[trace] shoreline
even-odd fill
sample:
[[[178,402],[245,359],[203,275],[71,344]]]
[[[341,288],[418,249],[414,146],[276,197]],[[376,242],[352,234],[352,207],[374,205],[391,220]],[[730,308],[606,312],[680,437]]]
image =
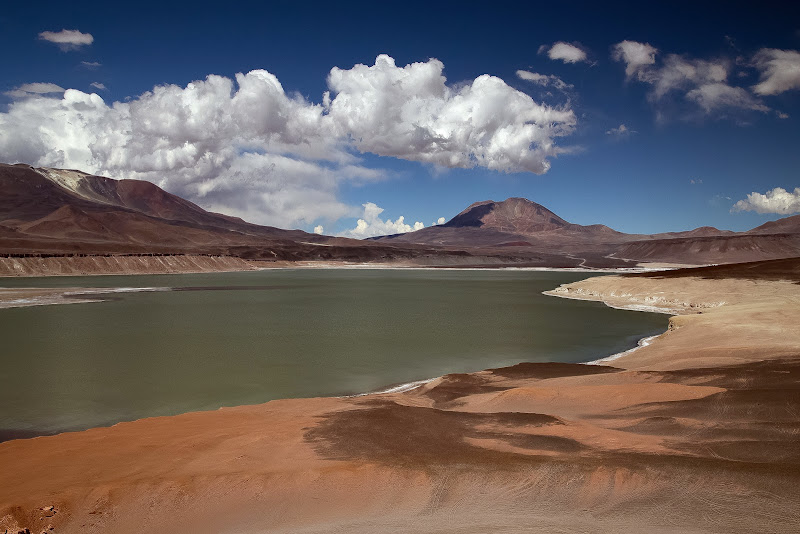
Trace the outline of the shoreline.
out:
[[[522,530],[535,521],[542,531],[628,530],[713,532],[788,531],[800,527],[800,496],[791,489],[800,484],[800,438],[796,431],[800,402],[800,285],[790,281],[714,280],[600,276],[567,285],[595,301],[605,297],[615,305],[639,304],[653,296],[685,305],[683,314],[670,318],[670,328],[654,342],[614,355],[614,365],[530,363],[466,374],[445,375],[401,391],[389,390],[355,397],[296,399],[147,419],[71,433],[0,443],[0,528],[40,528],[52,523],[56,532],[139,532],[143,529],[207,532],[351,532],[355,533]]]
[[[249,260],[233,256],[224,256],[184,254],[159,256],[137,255],[64,256],[22,257],[0,255],[0,278],[30,278],[60,276],[122,276],[160,274],[192,274],[255,271],[277,269],[328,269],[366,269],[473,270],[515,270],[585,272],[645,272],[686,267],[682,264],[650,263],[641,263],[634,267],[612,268],[517,266],[513,264],[471,265],[415,265],[409,262],[392,262],[388,263],[317,260],[284,261]]]
[[[642,348],[648,346],[656,339],[663,334],[658,334],[651,336],[647,336],[637,341],[637,345],[630,349],[602,358],[582,363],[585,365],[603,365],[609,362],[614,361],[622,357],[629,355]]]
[[[52,288],[54,296],[45,296],[38,302],[33,299],[18,299],[31,301],[18,304],[13,301],[3,301],[3,293],[6,288],[0,288],[0,309],[42,305],[103,302],[102,295],[118,293],[169,291],[182,290],[178,287],[160,287],[82,288]],[[610,308],[631,311],[666,314],[674,317],[679,315],[686,310],[637,304],[620,304],[618,295],[604,296],[599,294],[585,293],[579,289],[577,293],[569,294],[569,288],[582,282],[575,282],[562,285],[551,290],[543,291],[544,295],[572,300],[599,301]],[[346,399],[408,392],[442,379],[448,375],[442,375],[408,382],[391,384],[377,389],[359,393],[328,397]],[[576,365],[604,365],[630,355],[641,349],[649,346],[658,338],[669,332],[669,328],[664,332],[639,339],[634,347],[606,356],[584,362],[576,362]],[[281,270],[304,269],[372,269],[423,270],[442,270],[436,267],[386,266],[376,267],[372,264],[357,264],[320,266],[309,263],[305,265],[274,267]],[[573,268],[517,268],[497,267],[489,270],[510,270],[544,272],[600,272],[613,274],[624,274],[632,272],[656,272],[666,269],[662,267],[649,269],[595,269]],[[487,269],[464,267],[453,267],[454,270],[482,271]],[[117,422],[110,426],[137,421],[138,420]],[[24,292],[27,288],[13,288],[10,290]],[[89,299],[72,298],[82,296],[97,296]],[[466,373],[470,374],[484,372],[485,369]],[[29,289],[39,291],[47,291],[39,288]],[[188,273],[167,273],[171,274],[190,274]],[[690,313],[699,313],[696,309]]]
[[[211,289],[224,289],[224,286],[196,287],[155,287],[143,287],[35,288],[18,287],[10,288],[0,288],[0,310],[4,309],[65,304],[98,303],[114,299],[114,295],[130,293],[149,292],[191,291]],[[353,393],[329,395],[330,398],[357,398],[375,395],[385,395],[408,392],[440,379],[447,375],[437,375],[404,382],[390,382],[374,389]],[[145,416],[138,419],[123,420],[96,427],[69,429],[54,431],[34,432],[19,439],[26,439],[32,437],[57,435],[66,432],[73,432],[98,428],[105,428],[122,423],[127,423],[149,418]],[[637,340],[637,344],[629,349],[598,358],[575,362],[581,365],[595,365],[601,362],[610,361],[641,347],[642,340]],[[565,272],[571,269],[514,269],[535,272]],[[391,267],[398,270],[439,270],[434,268],[402,267]],[[482,372],[485,369],[474,368],[461,372],[467,374]],[[316,397],[289,397],[294,399],[315,398]],[[460,270],[475,271],[469,268],[456,268]],[[249,287],[234,287],[234,289],[249,289]],[[225,408],[245,405],[226,405]],[[643,340],[658,336],[644,336]],[[315,267],[310,265],[301,268],[306,269]],[[360,268],[368,268],[370,265],[361,265]],[[26,293],[31,296],[18,298]]]
[[[138,276],[161,275],[203,274],[280,270],[336,269],[349,270],[390,270],[435,271],[447,270],[464,271],[500,271],[589,273],[618,274],[656,272],[673,268],[669,267],[648,267],[603,269],[532,267],[522,267],[502,266],[487,268],[453,266],[435,267],[377,264],[366,263],[360,264],[325,264],[321,262],[298,265],[288,265],[254,268],[247,271],[237,270],[172,272],[156,273],[91,273],[87,274],[75,273],[56,275],[6,276],[0,275],[0,309],[17,308],[31,306],[86,303],[104,301],[99,295],[129,292],[169,291],[177,289],[171,286],[155,287],[146,287],[94,288],[90,287],[54,288],[24,287],[25,286],[2,287],[2,278],[33,280],[40,278],[80,276]],[[542,293],[547,295],[584,300],[579,297],[558,294],[548,291]],[[673,313],[673,310],[661,311],[654,309],[640,309],[635,311],[656,311],[660,313]],[[85,295],[95,297],[83,299],[77,298]],[[623,307],[619,309],[635,309],[632,307]]]
[[[591,282],[592,278],[578,282],[563,284],[555,289],[542,292],[544,295],[572,300],[593,301],[598,301],[613,309],[670,315],[672,317],[679,317],[686,314],[699,314],[703,313],[700,308],[713,308],[725,306],[727,302],[714,302],[691,305],[686,305],[682,307],[663,307],[633,303],[622,303],[627,299],[634,300],[639,297],[628,293],[621,296],[614,293],[609,294],[595,293],[585,293],[580,290],[574,294],[569,294],[570,289],[585,282]],[[675,328],[674,324],[671,320],[666,332],[640,338],[635,346],[626,350],[586,362],[578,362],[577,365],[604,365],[622,358],[628,357],[640,350],[650,346],[657,340]],[[446,375],[409,382],[374,391],[345,396],[340,398],[352,398],[410,391],[441,379],[448,375]],[[665,269],[653,269],[645,272],[653,272]],[[800,346],[800,336],[798,336],[798,346]],[[469,374],[478,373],[486,371],[477,371]],[[553,271],[557,269],[547,269]]]
[[[0,309],[18,308],[32,306],[105,302],[103,295],[111,295],[119,293],[180,291],[184,289],[179,287],[68,288],[0,288]],[[343,399],[395,394],[408,392],[443,379],[447,374],[407,382],[390,384],[374,390],[344,395],[336,395],[322,398],[339,398]],[[648,346],[651,342],[666,332],[638,339],[636,345],[632,348],[589,361],[574,363],[578,365],[603,365],[629,355],[642,348]],[[616,309],[673,315],[678,315],[679,311],[672,309],[631,305],[613,305],[606,301],[602,301],[606,306]],[[29,289],[34,291],[53,292],[38,298],[25,298],[9,301],[3,299],[5,289],[13,292],[24,292]],[[574,300],[598,300],[594,298],[561,294],[556,289],[542,292],[544,295]],[[570,268],[557,269],[523,268],[516,268],[513,270],[533,271],[567,272],[575,270]],[[393,266],[387,268],[405,270],[439,270],[438,268]],[[610,271],[622,274],[631,271],[627,270],[588,270],[581,268],[577,272],[605,272]],[[128,421],[120,421],[107,426],[91,428],[106,428],[150,418],[149,417]],[[68,430],[63,432],[47,433],[31,437],[42,437],[83,430]],[[312,264],[299,267],[282,267],[279,269],[312,269]],[[358,264],[351,268],[368,269],[370,264]],[[483,269],[457,267],[453,269],[471,271]],[[347,267],[328,266],[323,269],[349,268]],[[476,370],[464,374],[480,373],[486,370]],[[653,269],[633,272],[651,272],[662,269]],[[301,397],[300,400],[321,397]],[[225,406],[220,409],[237,407]],[[492,270],[505,270],[502,268],[496,268]],[[86,296],[91,298],[80,298]]]
[[[449,375],[441,375],[435,377],[397,384],[371,391],[347,395],[336,396],[335,398],[354,398],[365,397],[375,395],[384,395],[396,393],[403,393],[411,391],[436,381],[443,379]],[[649,346],[656,339],[664,333],[650,336],[646,336],[638,340],[635,347],[600,358],[584,362],[575,362],[575,365],[602,365],[633,353],[641,348]],[[461,373],[469,375],[488,371],[488,368],[483,370]],[[561,363],[559,362],[541,362],[544,363]],[[652,312],[655,313],[663,313],[661,312]]]
[[[428,270],[432,271],[451,270],[480,271],[518,271],[596,273],[642,273],[676,269],[684,267],[676,264],[672,265],[664,264],[660,266],[648,266],[651,264],[639,264],[643,266],[610,268],[598,267],[594,268],[586,267],[558,267],[536,266],[515,266],[511,264],[504,264],[482,266],[442,265],[435,266],[411,265],[396,263],[336,263],[324,261],[320,262],[302,262],[272,267],[265,267],[259,270],[282,269],[327,269],[382,270]]]
[[[610,301],[588,295],[584,296],[579,294],[575,295],[566,294],[558,291],[559,287],[555,289],[542,292],[544,295],[571,300],[590,301],[599,301],[611,308],[630,311],[635,311],[651,313],[657,313],[671,315],[680,315],[681,309],[635,304],[614,304]]]

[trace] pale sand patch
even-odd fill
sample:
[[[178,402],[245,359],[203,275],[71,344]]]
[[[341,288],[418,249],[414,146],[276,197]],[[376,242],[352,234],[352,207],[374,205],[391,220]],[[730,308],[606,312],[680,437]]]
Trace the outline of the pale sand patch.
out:
[[[653,306],[667,308],[680,315],[671,318],[668,331],[652,340],[650,344],[613,361],[612,365],[628,368],[675,369],[686,367],[722,365],[758,360],[767,357],[790,356],[800,354],[800,286],[792,282],[738,279],[712,280],[697,278],[653,278],[608,276],[594,278],[562,286],[545,294],[577,299],[601,301],[615,307]]]
[[[697,267],[703,266],[699,264],[665,263],[667,262],[639,262],[636,266],[645,269],[658,270],[675,269]]]
[[[171,288],[149,287],[119,287],[115,288],[0,288],[0,309],[47,305],[68,304],[98,302],[103,300],[100,296],[119,293],[167,291]]]

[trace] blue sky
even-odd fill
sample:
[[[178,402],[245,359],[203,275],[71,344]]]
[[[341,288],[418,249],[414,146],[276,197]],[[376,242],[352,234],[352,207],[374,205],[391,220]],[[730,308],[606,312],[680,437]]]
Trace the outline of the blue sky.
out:
[[[450,218],[474,201],[521,196],[539,202],[573,223],[603,223],[625,232],[677,231],[707,225],[740,231],[800,210],[800,72],[800,6],[784,2],[606,3],[458,2],[351,3],[235,3],[226,9],[201,3],[67,4],[46,2],[12,5],[0,13],[0,93],[0,160],[54,166],[67,165],[112,176],[148,179],[205,207],[268,224],[352,235],[358,218],[365,219],[368,234],[420,221],[427,227],[440,217]],[[484,124],[457,122],[462,96],[473,108],[495,110]],[[487,74],[500,82],[478,86],[475,79]],[[338,85],[328,79],[334,66],[342,71]],[[395,60],[378,68],[376,58],[383,53]],[[438,65],[447,83],[435,87]],[[247,96],[235,74],[246,74]],[[278,80],[285,95],[268,93]],[[325,108],[325,91],[334,104]],[[730,212],[738,201],[745,210]]]

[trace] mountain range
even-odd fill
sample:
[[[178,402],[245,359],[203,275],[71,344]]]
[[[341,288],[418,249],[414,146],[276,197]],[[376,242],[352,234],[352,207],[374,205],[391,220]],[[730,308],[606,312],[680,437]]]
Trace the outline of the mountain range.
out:
[[[690,231],[646,235],[621,233],[601,224],[587,226],[570,223],[543,206],[523,198],[510,198],[502,202],[484,201],[473,204],[444,224],[408,233],[361,240],[346,239],[252,224],[235,217],[207,211],[146,181],[117,180],[78,171],[0,164],[0,255],[211,254],[263,261],[327,260],[369,262],[401,262],[418,265],[522,265],[560,267],[613,267],[632,266],[639,262],[662,262],[692,264],[727,263],[800,256],[800,216],[788,217],[739,233],[704,226]]]
[[[255,260],[319,260],[394,261],[398,250],[412,250],[418,255],[425,255],[425,247],[394,247],[348,239],[317,235],[298,230],[287,230],[248,223],[238,218],[207,211],[146,181],[113,179],[73,170],[37,168],[21,164],[12,165],[0,164],[0,254],[11,255],[198,254],[235,256]]]
[[[544,250],[570,257],[580,257],[596,265],[599,256],[606,259],[634,260],[640,262],[662,262],[696,264],[727,263],[800,256],[800,214],[767,223],[746,232],[734,232],[706,226],[689,231],[652,234],[628,234],[616,231],[602,224],[582,225],[570,223],[543,206],[523,198],[510,198],[502,202],[488,201],[474,203],[443,225],[428,227],[415,232],[375,238],[378,242],[418,244],[441,247],[480,247],[484,250],[506,248]]]

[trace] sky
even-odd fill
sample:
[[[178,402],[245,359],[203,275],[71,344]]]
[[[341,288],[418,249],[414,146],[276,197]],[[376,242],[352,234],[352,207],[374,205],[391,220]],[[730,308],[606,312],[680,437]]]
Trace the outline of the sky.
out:
[[[800,211],[800,4],[789,2],[400,2],[238,2],[230,5],[145,1],[136,3],[28,2],[3,7],[0,17],[0,162],[78,169],[108,177],[146,179],[205,208],[263,224],[360,238],[417,229],[446,221],[474,202],[522,196],[545,206],[572,223],[603,224],[631,234],[679,231],[707,225],[741,231]]]

